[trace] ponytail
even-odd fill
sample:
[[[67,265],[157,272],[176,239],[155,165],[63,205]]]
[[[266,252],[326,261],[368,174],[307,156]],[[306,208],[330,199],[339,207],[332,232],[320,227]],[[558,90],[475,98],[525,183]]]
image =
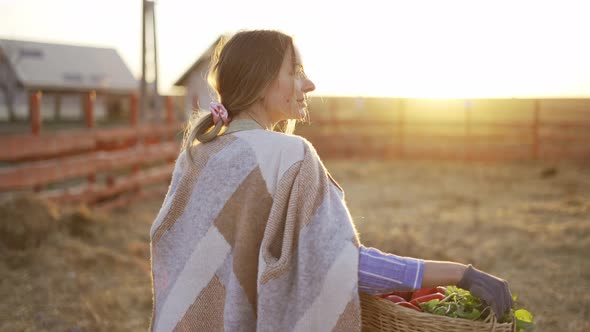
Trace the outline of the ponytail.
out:
[[[215,139],[221,131],[223,125],[223,121],[219,121],[214,126],[213,120],[213,116],[210,112],[204,115],[200,115],[198,110],[189,120],[183,143],[182,148],[186,153],[192,163],[193,159],[191,148],[196,139],[199,143],[205,143]]]

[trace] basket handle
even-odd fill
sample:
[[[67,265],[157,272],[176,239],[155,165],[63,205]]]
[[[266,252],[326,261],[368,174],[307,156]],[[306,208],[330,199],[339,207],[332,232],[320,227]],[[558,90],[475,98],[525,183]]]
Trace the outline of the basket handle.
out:
[[[492,310],[490,314],[491,318],[491,322],[492,324],[490,332],[495,332],[496,330],[496,326],[497,320],[494,312]]]
[[[492,310],[490,314],[492,326],[490,332],[494,332],[496,331],[496,327],[497,319],[495,314]],[[516,319],[513,311],[511,309],[512,325],[512,332],[516,332]]]

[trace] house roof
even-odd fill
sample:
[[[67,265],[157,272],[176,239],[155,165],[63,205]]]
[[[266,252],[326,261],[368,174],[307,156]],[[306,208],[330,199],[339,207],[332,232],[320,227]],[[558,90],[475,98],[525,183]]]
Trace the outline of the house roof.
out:
[[[28,41],[0,39],[0,49],[14,70],[18,80],[25,88],[45,90],[69,90],[86,91],[91,90],[119,92],[129,92],[138,88],[137,81],[115,49],[35,42]]]
[[[176,86],[186,86],[186,81],[189,77],[192,72],[198,67],[204,63],[208,63],[213,55],[216,47],[222,38],[226,38],[226,35],[220,35],[209,47],[183,74],[174,84]]]

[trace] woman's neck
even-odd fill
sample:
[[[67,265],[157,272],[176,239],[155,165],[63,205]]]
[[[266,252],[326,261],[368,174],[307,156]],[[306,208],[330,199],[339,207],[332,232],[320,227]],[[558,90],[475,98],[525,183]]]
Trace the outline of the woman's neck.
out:
[[[252,108],[244,110],[235,116],[234,116],[233,120],[244,119],[248,119],[253,120],[257,123],[263,128],[267,130],[272,131],[276,124],[272,120],[269,115],[265,110],[258,108],[260,107],[253,106]]]

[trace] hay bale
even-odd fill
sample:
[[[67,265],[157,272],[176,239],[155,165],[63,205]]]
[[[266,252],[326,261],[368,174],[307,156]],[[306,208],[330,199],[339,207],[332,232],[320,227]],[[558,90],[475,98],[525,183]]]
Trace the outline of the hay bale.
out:
[[[69,235],[87,240],[94,239],[98,236],[97,232],[99,232],[96,226],[104,221],[96,215],[85,205],[80,205],[72,211],[63,214],[62,218],[60,220],[60,224],[68,231]]]
[[[59,213],[57,207],[44,200],[34,195],[28,194],[10,197],[0,202],[0,237],[0,244],[10,249],[23,250],[29,248],[34,248],[38,247],[51,231],[55,230],[58,226]]]

